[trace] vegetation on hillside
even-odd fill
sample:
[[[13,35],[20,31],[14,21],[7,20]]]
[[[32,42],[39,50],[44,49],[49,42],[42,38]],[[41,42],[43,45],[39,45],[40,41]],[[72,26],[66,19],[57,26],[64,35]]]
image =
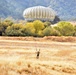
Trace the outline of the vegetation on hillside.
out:
[[[26,22],[26,23],[22,21],[18,22],[14,22],[14,21],[10,19],[6,19],[2,21],[0,21],[0,35],[4,36],[2,35],[7,36],[33,36],[37,37],[50,36],[76,36],[76,26],[75,26],[70,23],[65,21],[60,21],[59,24],[58,22],[56,26],[50,24],[52,23],[48,22],[44,22],[37,20],[36,20],[32,22]]]
[[[58,15],[61,20],[69,20],[76,21],[76,0],[69,0],[71,1],[67,0],[29,0],[31,1],[27,0],[0,0],[0,17],[5,18],[10,16],[14,18],[15,19],[23,19],[23,16],[22,15],[24,10],[27,8],[34,6],[43,6],[48,7],[49,6],[58,13],[55,15]]]

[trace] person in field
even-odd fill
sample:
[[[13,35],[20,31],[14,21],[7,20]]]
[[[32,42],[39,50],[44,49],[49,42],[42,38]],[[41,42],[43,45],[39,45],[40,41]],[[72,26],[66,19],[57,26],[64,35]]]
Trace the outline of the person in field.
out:
[[[40,52],[40,48],[38,51],[36,50],[37,51],[36,54],[37,52],[36,58],[39,59]]]

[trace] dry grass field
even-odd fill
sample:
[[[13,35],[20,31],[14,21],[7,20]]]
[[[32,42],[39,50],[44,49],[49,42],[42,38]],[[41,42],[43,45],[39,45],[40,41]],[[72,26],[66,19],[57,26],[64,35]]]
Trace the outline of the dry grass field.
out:
[[[76,75],[76,37],[57,37],[52,36],[52,37],[37,38],[29,37],[0,37],[0,75]],[[40,48],[40,55],[39,59],[36,59],[36,49],[39,50]]]

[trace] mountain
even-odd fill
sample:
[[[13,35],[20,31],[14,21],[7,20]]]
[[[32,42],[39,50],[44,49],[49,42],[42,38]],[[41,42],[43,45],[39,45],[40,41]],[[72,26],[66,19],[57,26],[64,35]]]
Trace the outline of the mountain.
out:
[[[51,0],[50,2],[50,6],[57,12],[57,15],[59,15],[61,19],[67,19],[65,20],[69,19],[67,20],[72,20],[76,19],[76,0],[57,0],[59,1],[55,0]]]
[[[28,7],[41,5],[42,6],[47,6],[45,7],[49,6],[53,9],[60,18],[60,19],[65,20],[76,20],[76,0],[0,0],[0,17],[5,18],[11,16],[15,19],[23,19],[23,16],[22,16],[24,9],[28,8]]]

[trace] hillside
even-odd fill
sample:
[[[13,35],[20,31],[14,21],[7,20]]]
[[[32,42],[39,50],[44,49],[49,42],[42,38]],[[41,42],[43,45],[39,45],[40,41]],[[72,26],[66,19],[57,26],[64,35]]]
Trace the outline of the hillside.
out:
[[[76,13],[75,15],[76,11],[76,0],[69,0],[71,1],[67,0],[57,0],[59,1],[55,0],[41,0],[43,1],[39,0],[29,0],[31,1],[27,0],[0,0],[0,17],[4,17],[5,18],[9,16],[11,16],[16,19],[23,19],[23,16],[22,16],[24,9],[32,6],[42,5],[43,6],[49,6],[54,9],[59,17],[64,20],[76,20]]]

